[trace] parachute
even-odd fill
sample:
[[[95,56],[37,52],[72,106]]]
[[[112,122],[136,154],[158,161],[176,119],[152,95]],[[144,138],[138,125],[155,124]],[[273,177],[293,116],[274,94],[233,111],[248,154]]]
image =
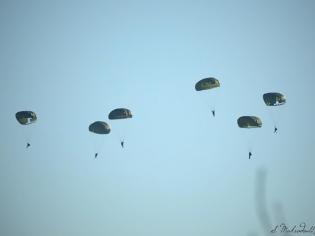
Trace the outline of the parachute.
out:
[[[243,117],[239,117],[237,121],[239,127],[242,128],[261,128],[262,126],[262,122],[260,118],[255,116],[241,116]]]
[[[199,81],[195,84],[195,90],[198,91],[206,90],[215,88],[220,87],[220,82],[216,79],[212,77],[208,77],[210,78],[206,78]]]
[[[276,92],[269,92],[271,93],[267,93],[263,94],[263,99],[266,105],[269,106],[275,106],[282,105],[286,103],[286,99],[284,95],[280,93]]]
[[[132,114],[130,110],[125,108],[118,108],[113,110],[109,113],[108,117],[110,120],[123,119],[132,118]]]
[[[37,120],[37,116],[36,116],[35,112],[31,111],[20,111],[16,113],[15,116],[18,122],[22,125],[28,125],[33,123]]]
[[[97,134],[109,134],[111,130],[110,131],[110,126],[105,122],[99,121],[97,121],[89,125],[89,131]]]

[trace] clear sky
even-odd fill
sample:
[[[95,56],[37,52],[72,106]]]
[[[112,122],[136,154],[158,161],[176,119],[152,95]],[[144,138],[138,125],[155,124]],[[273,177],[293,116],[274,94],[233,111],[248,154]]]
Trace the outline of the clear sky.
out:
[[[259,170],[266,172],[266,206],[272,226],[285,222],[289,225],[304,223],[315,225],[314,158],[315,154],[313,121],[314,117],[315,57],[315,0],[212,1],[18,1],[0,0],[0,127],[0,236],[56,236],[73,235],[150,236],[263,235],[266,230],[259,217],[255,194]],[[275,109],[268,109],[262,99],[263,92],[284,92],[288,103]],[[241,115],[257,115],[263,120],[263,128],[254,130],[240,130],[236,122]],[[193,87],[197,81],[208,76],[216,77],[221,83],[221,88],[203,93],[196,92]],[[19,125],[14,114],[21,110],[31,110],[36,112],[39,121],[27,127]],[[131,120],[109,121],[106,115],[116,107],[127,107],[134,113]],[[89,124],[98,120],[108,122],[113,130],[109,135],[98,136],[88,132]],[[252,160],[247,159],[249,147],[253,153]],[[272,134],[275,123],[279,129],[277,135]],[[125,149],[119,147],[122,137],[125,141]],[[211,109],[215,105],[216,117],[212,118]],[[99,151],[99,159],[94,159],[95,151]],[[279,205],[283,210],[284,220],[280,215]],[[31,148],[24,148],[29,140]]]

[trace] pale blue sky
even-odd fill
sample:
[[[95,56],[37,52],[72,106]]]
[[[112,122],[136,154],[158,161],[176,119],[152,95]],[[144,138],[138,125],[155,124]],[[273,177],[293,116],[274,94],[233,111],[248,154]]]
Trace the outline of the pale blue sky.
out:
[[[256,210],[255,194],[256,172],[263,167],[267,172],[267,201],[273,225],[280,224],[274,217],[273,206],[278,202],[282,205],[288,224],[298,224],[302,221],[315,225],[314,185],[314,129],[312,125],[314,115],[315,41],[314,25],[315,15],[315,2],[311,0],[225,1],[12,1],[0,0],[0,100],[1,110],[0,187],[0,234],[8,236],[51,236],[76,235],[147,236],[264,235]],[[112,132],[105,137],[98,159],[94,160],[94,146],[100,138],[88,132],[88,125],[97,120],[104,120],[112,126]],[[287,96],[287,104],[271,111],[263,104],[262,93],[278,90]],[[221,88],[213,93],[198,93],[193,89],[197,80],[213,75],[221,81]],[[264,122],[261,130],[239,130],[235,120],[242,115],[258,115]],[[38,116],[38,123],[24,128],[13,117],[18,110],[34,110]],[[132,110],[134,119],[123,121],[108,121],[107,114],[116,107],[126,107]],[[247,155],[249,142],[253,150],[253,159],[249,161]],[[119,144],[120,137],[125,137],[126,148],[122,150]],[[280,129],[277,135],[273,134],[273,119]],[[210,115],[215,99],[216,117]],[[31,148],[25,149],[27,139],[32,143]]]

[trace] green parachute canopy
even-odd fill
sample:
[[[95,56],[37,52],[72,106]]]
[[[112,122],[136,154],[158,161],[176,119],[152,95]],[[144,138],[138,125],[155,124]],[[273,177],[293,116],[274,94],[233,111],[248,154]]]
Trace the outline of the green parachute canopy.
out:
[[[109,134],[111,130],[110,131],[110,126],[105,122],[99,121],[97,121],[89,125],[89,131],[97,134]]]
[[[111,120],[119,119],[123,119],[132,118],[132,114],[130,110],[125,108],[118,108],[113,110],[109,113],[108,118]]]
[[[212,77],[208,77],[210,78],[206,78],[199,81],[195,84],[195,90],[198,91],[206,90],[215,88],[220,87],[220,83],[219,80],[216,79]]]
[[[242,128],[261,128],[262,126],[262,122],[260,118],[255,116],[241,116],[243,117],[239,117],[237,121],[239,127]]]
[[[31,111],[20,111],[16,113],[15,116],[18,122],[22,125],[28,125],[35,122],[37,120],[37,116],[36,116],[35,112]]]
[[[269,106],[275,106],[282,105],[286,103],[286,99],[284,95],[280,93],[276,92],[269,92],[271,93],[266,93],[263,95],[263,99],[266,105]]]

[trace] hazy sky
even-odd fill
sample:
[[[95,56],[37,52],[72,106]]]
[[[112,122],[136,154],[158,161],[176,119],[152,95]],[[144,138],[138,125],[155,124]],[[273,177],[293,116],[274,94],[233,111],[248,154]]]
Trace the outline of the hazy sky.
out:
[[[272,226],[282,223],[277,217],[280,204],[288,225],[301,224],[315,225],[314,157],[315,153],[313,121],[314,117],[315,57],[315,0],[216,1],[16,1],[0,0],[0,103],[1,109],[0,188],[0,235],[11,236],[104,236],[154,236],[263,235],[264,229],[258,216],[255,195],[258,171],[263,168],[266,173],[266,200]],[[193,89],[197,80],[213,75],[221,81],[221,88],[199,94]],[[285,93],[288,103],[274,109],[266,108],[261,94],[274,91]],[[236,122],[241,115],[257,115],[263,120],[263,128],[254,130],[240,130]],[[21,110],[31,110],[36,112],[39,121],[27,127],[19,125],[14,114]],[[108,121],[107,114],[116,107],[127,107],[134,113],[131,120]],[[97,120],[103,120],[110,124],[112,131],[109,135],[99,136],[88,132],[88,125]],[[272,134],[275,123],[279,130],[277,135]],[[122,137],[125,141],[125,149],[119,147]],[[216,117],[212,118],[211,109],[215,105]],[[248,160],[249,147],[253,153],[252,160]],[[26,142],[32,143],[30,149],[25,148]],[[99,159],[94,159],[95,151],[99,152]]]

